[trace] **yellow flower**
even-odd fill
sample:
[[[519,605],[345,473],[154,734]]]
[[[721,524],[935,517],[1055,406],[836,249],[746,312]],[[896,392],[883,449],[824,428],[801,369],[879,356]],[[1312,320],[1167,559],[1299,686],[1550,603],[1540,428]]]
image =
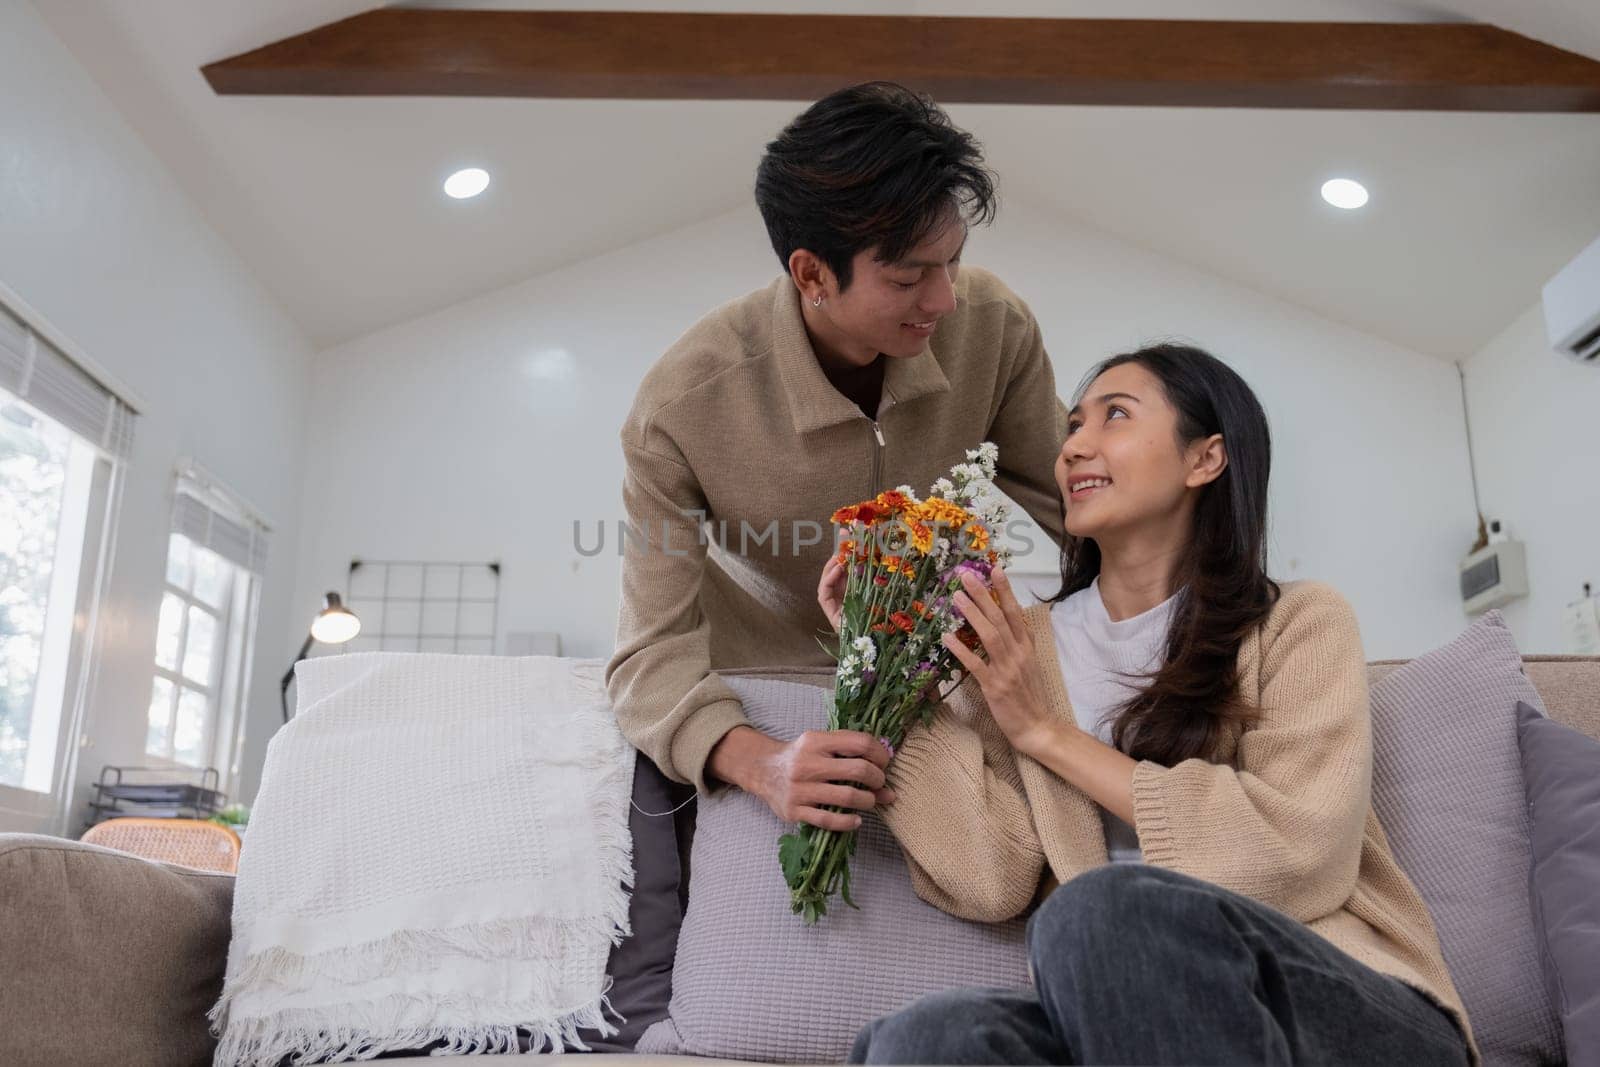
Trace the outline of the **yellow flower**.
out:
[[[923,522],[934,525],[938,525],[951,529],[959,529],[972,521],[973,517],[967,510],[951,502],[938,498],[931,498],[919,504],[916,510],[918,519]]]

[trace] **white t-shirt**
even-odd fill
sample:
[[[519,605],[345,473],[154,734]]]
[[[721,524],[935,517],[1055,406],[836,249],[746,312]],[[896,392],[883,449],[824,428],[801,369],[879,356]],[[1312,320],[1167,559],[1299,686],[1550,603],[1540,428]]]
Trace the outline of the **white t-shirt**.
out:
[[[1174,597],[1137,616],[1121,621],[1112,621],[1105,607],[1096,578],[1092,585],[1051,606],[1051,622],[1063,678],[1079,727],[1109,744],[1111,739],[1110,722],[1119,708],[1148,684],[1148,677],[1164,660]],[[1142,862],[1135,829],[1105,809],[1101,809],[1109,854],[1112,862]]]

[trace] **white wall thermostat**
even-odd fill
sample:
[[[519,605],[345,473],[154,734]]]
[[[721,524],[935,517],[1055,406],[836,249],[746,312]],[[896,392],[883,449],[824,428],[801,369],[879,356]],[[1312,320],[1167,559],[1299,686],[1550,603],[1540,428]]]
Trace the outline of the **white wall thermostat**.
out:
[[[1584,583],[1582,598],[1568,605],[1564,614],[1569,636],[1570,649],[1574,654],[1590,656],[1600,655],[1600,594],[1593,594],[1590,583]]]
[[[1504,540],[1486,546],[1468,555],[1460,564],[1459,580],[1464,609],[1467,614],[1478,614],[1528,594],[1524,545],[1520,541]]]

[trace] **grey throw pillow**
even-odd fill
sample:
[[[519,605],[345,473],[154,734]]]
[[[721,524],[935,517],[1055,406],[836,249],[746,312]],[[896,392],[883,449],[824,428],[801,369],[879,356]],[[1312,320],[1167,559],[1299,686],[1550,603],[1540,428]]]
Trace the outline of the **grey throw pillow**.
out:
[[[633,843],[634,882],[629,907],[631,934],[611,950],[607,971],[613,982],[607,997],[620,1033],[604,1038],[592,1030],[579,1031],[586,1045],[595,1052],[631,1052],[646,1029],[667,1016],[675,951],[681,922],[679,849],[673,810],[693,796],[693,787],[672,782],[642,753],[636,759],[629,824]]]
[[[1397,861],[1423,896],[1437,928],[1443,954],[1466,1009],[1486,1064],[1535,1065],[1559,1059],[1561,1052],[1560,1026],[1545,990],[1528,884],[1532,856],[1517,737],[1517,701],[1542,709],[1538,694],[1521,670],[1521,657],[1499,613],[1489,612],[1450,643],[1395,670],[1371,687],[1374,752],[1373,801]]]
[[[229,940],[234,877],[154,862],[99,846],[36,835],[0,834],[0,1062],[10,1067],[67,1064],[112,1064],[159,1067],[211,1064],[216,1043],[209,1032],[206,1013],[220,994]]]
[[[861,911],[841,904],[810,928],[789,911],[788,892],[777,858],[777,839],[789,829],[757,798],[731,788],[700,799],[692,855],[689,904],[679,939],[669,1018],[647,1030],[636,1051],[784,1062],[842,1062],[862,1025],[930,993],[963,986],[1025,987],[1029,982],[1023,920],[991,925],[970,923],[944,914],[914,896],[900,847],[876,817],[865,820],[852,863],[852,891]],[[826,726],[828,690],[815,685],[746,677],[728,677],[753,725],[784,740]]]
[[[1600,742],[1549,718],[1525,702],[1517,705],[1520,751],[1532,826],[1532,893],[1544,955],[1546,987],[1561,1019],[1569,1067],[1600,1066]]]

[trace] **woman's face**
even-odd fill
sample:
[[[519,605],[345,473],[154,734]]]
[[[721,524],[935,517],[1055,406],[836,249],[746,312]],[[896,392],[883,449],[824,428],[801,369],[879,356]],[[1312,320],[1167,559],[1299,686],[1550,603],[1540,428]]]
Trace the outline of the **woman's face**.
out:
[[[1143,528],[1164,528],[1181,515],[1192,491],[1219,476],[1225,461],[1218,434],[1183,446],[1178,439],[1179,413],[1171,406],[1157,377],[1137,363],[1125,363],[1105,371],[1091,383],[1069,415],[1068,433],[1054,469],[1065,506],[1065,528],[1070,535],[1100,541]]]

